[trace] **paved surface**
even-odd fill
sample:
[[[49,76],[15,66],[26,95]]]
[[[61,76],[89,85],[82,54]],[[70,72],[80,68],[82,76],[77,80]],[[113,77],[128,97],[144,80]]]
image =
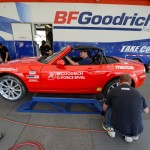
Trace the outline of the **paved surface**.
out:
[[[11,122],[0,117],[0,131],[4,133],[5,137],[0,141],[0,150],[6,150],[15,144],[32,140],[40,142],[43,146],[45,150],[142,150],[142,149],[146,150],[150,150],[150,141],[149,143],[150,135],[150,114],[144,114],[144,127],[145,125],[144,131],[141,135],[139,140],[135,142],[129,144],[124,142],[123,138],[119,134],[115,139],[111,139],[107,134],[99,131],[102,130],[101,126],[101,122],[105,119],[98,115],[89,115],[85,114],[81,115],[73,114],[48,114],[28,113],[24,113],[16,112],[16,110],[20,105],[20,104],[26,100],[30,100],[32,98],[32,94],[28,94],[21,102],[12,103],[1,100],[0,107],[0,116],[14,121],[16,122]],[[147,74],[147,79],[143,86],[138,89],[143,93],[143,94],[147,100],[150,106],[150,74]],[[21,149],[22,150],[33,150],[36,148],[32,148],[28,146]],[[22,123],[33,124],[35,126],[26,126]],[[75,130],[70,130],[73,128],[77,128],[82,129],[77,131]],[[86,131],[83,129],[90,129],[95,131]],[[60,129],[57,127],[65,127],[65,129]],[[23,122],[19,125],[17,122]],[[56,128],[50,128],[51,126]],[[78,107],[83,107],[79,105]]]

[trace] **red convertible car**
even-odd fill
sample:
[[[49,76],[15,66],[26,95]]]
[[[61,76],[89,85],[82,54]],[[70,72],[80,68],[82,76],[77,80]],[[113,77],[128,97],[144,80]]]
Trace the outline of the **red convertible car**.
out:
[[[93,47],[89,46],[78,46],[76,47],[66,46],[59,51],[54,53],[50,56],[46,58],[44,57],[37,58],[37,57],[24,58],[10,61],[9,62],[0,64],[0,97],[4,99],[12,102],[20,100],[24,97],[27,92],[42,93],[48,93],[81,94],[98,94],[102,93],[105,95],[113,88],[118,85],[118,80],[120,75],[125,73],[129,74],[132,78],[132,86],[136,88],[142,85],[146,77],[145,73],[145,69],[142,63],[132,60],[123,59],[116,57],[111,57],[105,56],[104,51],[100,48]],[[79,53],[80,50],[88,50],[89,57],[91,58],[92,62],[90,65],[70,65],[68,61],[65,58],[66,55],[70,56],[76,62],[80,60]]]

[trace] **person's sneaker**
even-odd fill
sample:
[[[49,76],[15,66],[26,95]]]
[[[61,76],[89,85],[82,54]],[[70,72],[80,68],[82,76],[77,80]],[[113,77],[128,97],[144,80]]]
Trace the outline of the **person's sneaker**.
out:
[[[133,138],[133,140],[138,140],[139,138],[139,136],[135,136],[131,138]]]
[[[125,141],[129,143],[133,142],[133,137],[131,137],[125,136]]]
[[[130,143],[133,142],[134,139],[135,141],[139,139],[139,136],[137,136],[131,137],[125,136],[125,141]]]
[[[0,138],[1,140],[4,136],[4,134],[0,133]]]
[[[107,131],[108,135],[113,138],[115,138],[116,133],[115,132],[113,128],[112,127],[108,127],[105,121],[103,124],[102,122],[102,126],[105,131]]]

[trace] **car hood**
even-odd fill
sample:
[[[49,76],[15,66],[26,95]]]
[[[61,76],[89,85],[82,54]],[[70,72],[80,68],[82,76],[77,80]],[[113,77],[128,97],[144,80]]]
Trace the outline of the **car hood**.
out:
[[[38,57],[25,57],[23,58],[14,60],[6,62],[7,63],[2,63],[1,66],[20,66],[24,64],[34,64],[38,63],[37,58]]]
[[[42,64],[38,62],[36,57],[32,58],[34,57],[30,58],[23,58],[10,61],[9,61],[5,63],[0,64],[0,72],[20,72],[21,70],[21,73],[24,67],[24,70],[30,68],[32,66],[41,66]]]

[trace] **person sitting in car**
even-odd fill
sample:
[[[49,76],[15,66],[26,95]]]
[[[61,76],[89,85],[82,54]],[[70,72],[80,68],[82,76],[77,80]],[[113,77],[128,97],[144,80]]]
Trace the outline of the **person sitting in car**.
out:
[[[80,57],[83,59],[77,62],[74,62],[71,58],[67,56],[65,57],[70,64],[73,65],[87,65],[91,64],[92,61],[88,55],[88,51],[86,50],[80,50]]]

